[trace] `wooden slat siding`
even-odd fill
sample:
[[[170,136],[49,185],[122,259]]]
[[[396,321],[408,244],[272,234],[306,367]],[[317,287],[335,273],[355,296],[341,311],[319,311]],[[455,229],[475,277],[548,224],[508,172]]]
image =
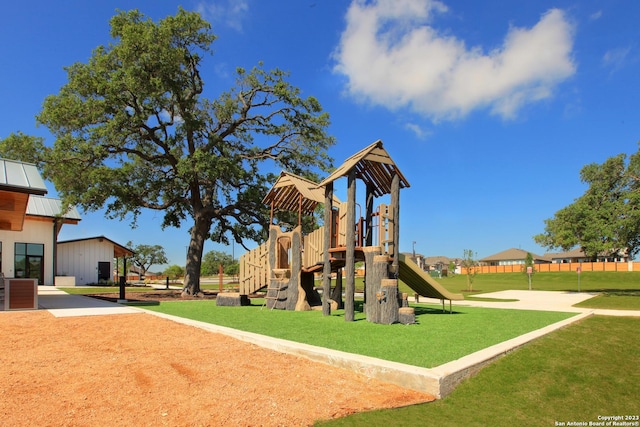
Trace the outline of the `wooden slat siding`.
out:
[[[9,284],[8,295],[4,295],[8,297],[9,305],[8,309],[36,309],[37,305],[36,300],[37,288],[34,284],[34,280],[28,279],[23,280],[19,279],[10,279]]]
[[[324,238],[324,225],[304,237],[304,251],[303,268],[309,268],[323,262],[324,258],[323,240]]]
[[[240,257],[239,274],[239,293],[242,295],[249,295],[268,285],[268,278],[269,274],[268,267],[268,242],[267,242],[244,254]]]
[[[617,272],[640,271],[640,262],[630,262],[593,262],[571,263],[561,263],[535,264],[534,268],[538,273],[553,272],[576,272],[578,267],[581,267],[582,272],[600,272],[604,271],[613,272]],[[513,265],[489,266],[479,266],[475,268],[478,274],[499,273],[521,273],[525,267],[524,264],[511,264]],[[466,268],[461,268],[461,274],[466,274]]]
[[[347,221],[346,222],[347,210],[347,203],[342,203],[339,208],[338,221],[338,232],[337,247],[345,247],[346,245]]]

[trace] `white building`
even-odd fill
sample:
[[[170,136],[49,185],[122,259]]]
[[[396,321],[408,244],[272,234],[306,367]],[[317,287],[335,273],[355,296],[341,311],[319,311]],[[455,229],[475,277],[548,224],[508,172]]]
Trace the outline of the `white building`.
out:
[[[75,207],[61,216],[61,204],[59,200],[43,197],[47,189],[35,165],[11,160],[0,159],[0,270],[6,278],[36,278],[39,285],[53,285],[55,273],[56,242],[58,234],[63,224],[75,224],[81,219]]]
[[[75,277],[75,285],[80,286],[99,283],[114,280],[114,272],[117,268],[114,264],[114,258],[120,258],[124,256],[130,256],[134,253],[129,249],[103,236],[96,236],[87,238],[64,241],[59,241],[57,245],[58,249],[57,270],[59,276]]]

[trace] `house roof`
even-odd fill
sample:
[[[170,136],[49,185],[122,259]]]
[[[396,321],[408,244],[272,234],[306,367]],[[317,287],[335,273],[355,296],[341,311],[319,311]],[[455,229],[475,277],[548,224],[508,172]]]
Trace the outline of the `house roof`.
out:
[[[77,222],[81,220],[80,214],[75,207],[69,208],[66,213],[62,214],[62,202],[58,199],[49,198],[35,195],[30,195],[26,211],[26,214],[31,216],[52,217],[57,217],[59,216],[66,220],[70,220],[72,222]]]
[[[301,211],[302,214],[308,215],[312,214],[319,203],[324,203],[324,190],[315,182],[291,173],[283,171],[263,200],[263,203],[272,206],[274,210],[279,210],[295,212]],[[334,205],[338,204],[341,202],[334,196],[333,201]]]
[[[391,193],[391,183],[394,175],[398,175],[400,179],[400,188],[405,188],[411,186],[397,167],[386,150],[383,147],[382,141],[378,140],[349,158],[329,176],[318,185],[323,187],[341,177],[347,176],[351,170],[355,169],[356,178],[360,179],[366,183],[372,189],[374,196],[379,197],[385,194]]]
[[[6,190],[15,192],[19,192],[31,194],[43,195],[47,193],[47,188],[37,168],[34,164],[0,158],[0,190]]]
[[[582,249],[583,248],[576,248],[566,252],[556,253],[551,253],[545,254],[545,256],[551,259],[570,258],[582,258],[587,257]]]
[[[30,195],[43,195],[47,193],[46,187],[35,165],[18,161],[3,159],[0,158],[0,230],[17,231],[22,231],[28,202]]]
[[[546,258],[527,251],[520,249],[512,248],[506,250],[484,258],[479,260],[481,262],[501,261],[514,260],[525,260],[529,252],[532,255],[534,260],[540,260],[548,262],[549,260]]]
[[[124,246],[119,244],[112,240],[102,235],[102,236],[89,237],[62,241],[58,241],[57,244],[58,246],[72,243],[80,242],[84,241],[97,240],[101,242],[105,240],[113,244],[114,246],[114,257],[117,258],[125,256],[131,256],[135,253],[130,249]]]
[[[554,260],[556,259],[577,258],[590,258],[584,251],[581,247],[578,247],[566,252],[556,253],[551,253],[545,254],[546,258]],[[614,251],[613,253],[617,253],[622,256],[627,256],[627,250],[620,250],[618,251]],[[604,257],[611,256],[613,252],[601,252],[597,255]]]

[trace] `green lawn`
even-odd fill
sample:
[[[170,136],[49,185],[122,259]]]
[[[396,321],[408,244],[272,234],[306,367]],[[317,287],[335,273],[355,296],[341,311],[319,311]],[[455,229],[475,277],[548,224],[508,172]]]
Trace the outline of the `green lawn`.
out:
[[[576,307],[600,309],[631,310],[636,310],[640,311],[640,291],[632,290],[625,291],[607,291],[600,295],[575,305]]]
[[[500,310],[454,306],[454,314],[443,314],[440,306],[415,305],[418,325],[381,325],[367,322],[363,313],[357,310],[354,322],[344,322],[344,310],[338,310],[326,317],[319,311],[297,312],[260,309],[261,300],[254,300],[252,307],[219,307],[212,301],[164,302],[157,306],[147,307],[151,310],[288,340],[425,367],[433,367],[567,318],[573,314],[566,313],[511,310]],[[361,310],[361,302],[357,301],[358,309]]]
[[[595,316],[541,338],[495,362],[461,385],[445,399],[431,403],[397,409],[362,413],[330,422],[317,423],[323,426],[397,426],[420,425],[449,426],[551,426],[572,422],[598,422],[598,415],[640,416],[640,371],[637,365],[640,348],[640,319]]]
[[[591,292],[626,290],[640,290],[640,272],[583,272],[580,276],[580,291]],[[485,293],[506,290],[528,290],[528,278],[526,274],[520,273],[500,273],[496,274],[479,274],[474,277],[473,291]],[[557,291],[578,291],[578,275],[574,272],[558,272],[548,273],[536,273],[532,275],[532,289],[536,290]],[[466,275],[454,275],[454,276],[437,279],[439,283],[452,292],[459,293],[467,289]]]

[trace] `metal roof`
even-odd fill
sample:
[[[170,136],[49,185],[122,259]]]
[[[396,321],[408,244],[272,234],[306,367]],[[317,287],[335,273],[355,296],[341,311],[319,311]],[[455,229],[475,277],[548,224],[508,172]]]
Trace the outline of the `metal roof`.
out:
[[[58,241],[57,245],[71,244],[77,242],[83,242],[87,241],[96,240],[100,242],[106,241],[114,245],[114,257],[118,258],[125,256],[131,256],[135,254],[132,250],[108,238],[103,235],[99,236],[91,237],[62,241]]]
[[[324,189],[319,187],[317,183],[307,179],[288,172],[283,171],[263,200],[263,203],[272,206],[274,210],[298,212],[308,215],[312,214],[319,203],[324,203]],[[335,206],[341,202],[334,196],[333,202]]]
[[[391,158],[387,151],[383,148],[383,144],[380,139],[349,158],[345,162],[323,181],[318,185],[321,187],[343,176],[347,176],[352,169],[355,169],[356,177],[363,181],[372,188],[374,196],[379,197],[385,194],[391,194],[391,183],[394,175],[398,175],[400,180],[400,188],[405,188],[411,186]]]
[[[74,220],[82,220],[78,211],[74,206],[69,208],[66,213],[62,214],[62,202],[58,199],[48,198],[35,195],[30,195],[26,211],[26,215],[49,217],[55,217],[60,216],[65,219]]]
[[[41,177],[39,172],[34,164],[26,163],[13,160],[4,159],[0,159],[0,189],[19,192],[25,192],[31,194],[43,195],[47,193],[46,185]]]

